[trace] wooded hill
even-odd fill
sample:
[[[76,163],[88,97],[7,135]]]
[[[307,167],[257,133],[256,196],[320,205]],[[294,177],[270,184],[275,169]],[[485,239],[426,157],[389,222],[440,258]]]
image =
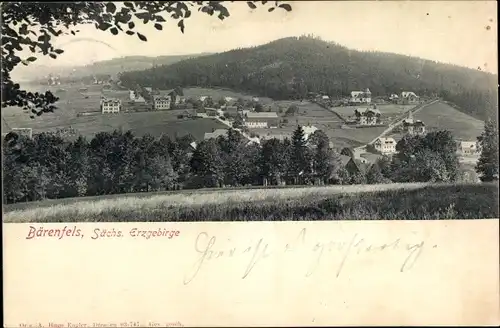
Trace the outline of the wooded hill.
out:
[[[350,91],[369,88],[374,96],[383,96],[404,91],[413,91],[420,95],[441,96],[446,100],[454,102],[462,111],[477,118],[496,117],[497,95],[497,75],[453,65],[407,56],[388,53],[355,51],[342,46],[313,37],[304,36],[280,39],[261,46],[233,50],[222,53],[184,60],[168,66],[161,66],[141,71],[126,72],[121,77],[123,85],[132,87],[138,83],[163,89],[179,86],[223,87],[278,99],[297,99],[306,97],[308,92],[325,93],[331,96],[340,97],[349,95]]]

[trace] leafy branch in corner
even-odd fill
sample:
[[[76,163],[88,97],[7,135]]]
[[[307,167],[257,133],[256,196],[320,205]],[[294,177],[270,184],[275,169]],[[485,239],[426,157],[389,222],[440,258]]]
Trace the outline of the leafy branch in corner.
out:
[[[22,107],[25,111],[30,112],[31,117],[39,116],[47,112],[53,112],[57,107],[53,104],[59,99],[50,92],[39,93],[22,90],[19,84],[11,80],[11,72],[19,64],[28,65],[36,60],[38,55],[48,56],[55,59],[65,50],[55,48],[53,43],[56,38],[65,35],[76,35],[79,31],[78,26],[89,24],[93,24],[96,29],[116,35],[123,33],[132,36],[136,35],[141,41],[147,41],[147,37],[139,31],[136,22],[141,21],[145,24],[151,24],[158,30],[163,30],[163,24],[169,21],[175,21],[180,31],[184,34],[185,26],[185,20],[191,17],[194,12],[199,12],[225,20],[230,14],[223,1],[136,1],[114,2],[79,2],[63,3],[27,2],[10,2],[2,4],[2,26],[1,30],[2,54],[2,106],[13,106]],[[268,1],[250,1],[246,3],[251,9],[255,9],[260,5],[267,5],[269,13],[278,8],[288,11],[292,11],[291,5],[274,0],[274,6]],[[33,54],[26,58],[21,58],[21,53],[28,50]]]

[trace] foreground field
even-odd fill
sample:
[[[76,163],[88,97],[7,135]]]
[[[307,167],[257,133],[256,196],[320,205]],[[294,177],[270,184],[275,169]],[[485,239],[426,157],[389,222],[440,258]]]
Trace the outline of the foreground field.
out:
[[[79,222],[188,221],[249,221],[272,220],[362,220],[385,219],[475,219],[498,217],[498,184],[431,185],[419,184],[387,184],[389,185],[338,186],[237,190],[225,190],[148,195],[150,197],[122,196],[105,199],[94,198],[45,206],[41,203],[33,203],[33,207],[5,209],[4,222]]]

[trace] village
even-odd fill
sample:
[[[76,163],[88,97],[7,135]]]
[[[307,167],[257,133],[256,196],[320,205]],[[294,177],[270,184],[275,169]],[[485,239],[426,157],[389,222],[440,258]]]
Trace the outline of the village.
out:
[[[112,120],[114,116],[126,113],[157,112],[175,112],[178,121],[202,119],[217,121],[221,127],[205,132],[201,140],[197,140],[192,143],[193,149],[202,140],[214,139],[220,136],[227,136],[229,129],[234,129],[247,139],[247,144],[261,145],[264,141],[272,139],[291,139],[295,126],[302,125],[305,141],[318,130],[328,133],[331,127],[318,124],[310,122],[299,124],[301,113],[297,113],[297,107],[292,105],[285,110],[273,108],[269,103],[265,103],[258,97],[243,99],[238,97],[201,95],[196,97],[185,97],[181,88],[166,90],[158,90],[151,87],[138,86],[133,90],[128,90],[126,98],[108,97],[111,83],[94,78],[90,84],[77,88],[82,98],[88,98],[89,87],[98,86],[100,90],[99,110],[80,111],[76,115],[80,117],[102,115]],[[390,157],[397,153],[396,144],[405,135],[425,135],[427,131],[425,122],[412,116],[426,106],[433,103],[437,99],[425,98],[421,99],[414,91],[403,91],[399,94],[393,93],[384,97],[372,97],[371,91],[367,88],[362,91],[352,91],[349,97],[337,99],[321,93],[309,93],[305,102],[317,105],[326,110],[325,114],[332,117],[341,123],[333,129],[340,129],[355,135],[362,134],[375,128],[383,129],[367,142],[360,145],[340,148],[331,141],[329,146],[341,154],[342,163],[351,173],[366,170],[379,159],[385,156]],[[460,160],[465,163],[474,164],[478,159],[480,151],[476,140],[456,140],[456,150]],[[396,115],[385,117],[381,111],[389,106],[400,106],[405,110]],[[32,128],[14,127],[10,131],[32,138]],[[60,135],[74,135],[78,133],[71,127],[57,129]],[[49,85],[61,86],[58,78],[49,77]],[[60,89],[59,93],[65,93],[66,89]]]
[[[194,99],[183,96],[181,88],[165,91],[161,91],[139,86],[136,90],[129,90],[129,98],[126,103],[118,99],[102,97],[100,104],[102,114],[112,114],[119,115],[127,104],[132,111],[155,111],[184,110],[177,119],[211,118],[223,124],[226,128],[214,129],[204,134],[204,140],[226,136],[229,129],[234,129],[248,140],[248,145],[261,143],[274,138],[282,140],[291,139],[293,130],[284,128],[288,113],[273,112],[270,106],[263,106],[258,97],[252,97],[251,101],[233,97],[221,97],[215,100],[212,96],[202,95]],[[340,129],[364,129],[376,127],[384,127],[383,132],[366,144],[356,147],[347,147],[335,150],[340,151],[343,164],[350,172],[365,170],[383,156],[390,157],[397,152],[396,147],[398,140],[405,135],[426,135],[426,123],[413,117],[414,113],[438,100],[428,98],[422,99],[413,91],[403,91],[399,94],[393,93],[385,97],[372,98],[369,88],[362,91],[352,91],[349,98],[334,99],[324,94],[309,93],[307,101],[314,103],[330,111],[332,116],[337,117],[343,122]],[[462,162],[473,163],[479,158],[480,150],[476,140],[457,140],[457,154]],[[402,114],[383,121],[380,108],[389,104],[402,105],[409,109]],[[321,129],[309,123],[302,126],[306,142],[313,133]],[[331,141],[330,148],[336,148]],[[345,115],[349,110],[352,115]],[[196,141],[191,145],[196,148]],[[341,107],[342,113],[338,112]]]

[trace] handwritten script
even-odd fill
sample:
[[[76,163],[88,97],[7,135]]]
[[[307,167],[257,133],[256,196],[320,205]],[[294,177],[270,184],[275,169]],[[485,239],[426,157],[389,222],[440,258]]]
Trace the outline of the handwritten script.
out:
[[[302,252],[309,263],[305,263],[305,278],[313,275],[322,262],[326,261],[329,255],[335,255],[336,262],[335,275],[339,277],[350,259],[355,256],[366,255],[370,256],[383,253],[394,253],[401,258],[399,269],[401,273],[412,269],[421,255],[425,245],[423,240],[412,242],[403,241],[402,238],[395,238],[387,243],[380,243],[371,242],[356,233],[344,240],[338,240],[316,241],[309,236],[306,228],[303,228],[292,241],[283,245],[274,245],[262,238],[242,246],[227,247],[223,241],[219,242],[218,238],[205,232],[198,234],[194,244],[197,259],[184,276],[184,284],[186,285],[193,281],[208,264],[227,259],[236,259],[244,256],[248,258],[247,263],[241,279],[246,279],[262,260],[274,257]],[[435,244],[432,248],[438,247]]]

